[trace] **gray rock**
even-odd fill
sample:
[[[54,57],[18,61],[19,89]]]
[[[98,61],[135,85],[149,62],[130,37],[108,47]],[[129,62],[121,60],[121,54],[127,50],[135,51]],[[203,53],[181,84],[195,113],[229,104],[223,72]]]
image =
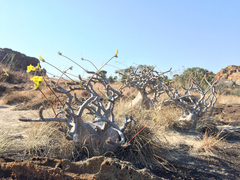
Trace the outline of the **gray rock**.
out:
[[[235,81],[229,80],[224,78],[220,78],[219,82],[217,83],[220,84],[227,86],[231,86],[234,85]]]
[[[240,80],[239,82],[237,79],[236,84],[240,86]]]

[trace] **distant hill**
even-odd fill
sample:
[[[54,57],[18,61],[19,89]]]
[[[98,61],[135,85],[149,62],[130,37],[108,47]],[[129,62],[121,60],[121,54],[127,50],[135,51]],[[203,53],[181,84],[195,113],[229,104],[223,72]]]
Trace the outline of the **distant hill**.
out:
[[[9,67],[13,70],[27,70],[27,66],[31,64],[31,65],[36,66],[37,66],[38,62],[39,64],[40,62],[37,58],[26,56],[26,55],[8,48],[0,48],[0,63],[4,64]]]

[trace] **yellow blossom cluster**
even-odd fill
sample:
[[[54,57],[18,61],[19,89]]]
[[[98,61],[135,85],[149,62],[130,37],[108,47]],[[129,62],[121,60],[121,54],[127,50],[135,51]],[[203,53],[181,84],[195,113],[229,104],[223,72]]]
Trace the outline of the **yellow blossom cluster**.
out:
[[[43,81],[43,77],[41,76],[35,76],[29,80],[33,81],[35,84],[35,88],[38,89],[41,85],[39,82]],[[26,73],[27,71],[28,73],[32,71],[36,71],[40,69],[40,67],[39,62],[37,67],[32,66],[31,64],[28,66],[27,67]]]
[[[36,89],[37,89],[42,85],[38,82],[43,81],[43,77],[41,76],[35,76],[29,80],[32,80],[35,84]]]
[[[31,65],[27,66],[27,71],[25,72],[29,72],[28,73],[32,71],[36,71],[36,68],[30,64]]]

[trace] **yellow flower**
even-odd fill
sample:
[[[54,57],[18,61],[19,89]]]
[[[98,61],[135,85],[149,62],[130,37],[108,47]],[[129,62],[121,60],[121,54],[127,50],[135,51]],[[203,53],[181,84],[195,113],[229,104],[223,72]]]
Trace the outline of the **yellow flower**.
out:
[[[36,68],[30,64],[31,65],[27,66],[27,68],[26,72],[36,71]]]
[[[44,62],[46,61],[42,58],[42,54],[41,56],[40,54],[39,59],[40,60],[43,62]]]
[[[3,69],[4,73],[4,75],[9,76],[8,71],[8,69]]]
[[[39,82],[42,81],[43,81],[43,77],[41,76],[35,76],[29,80],[32,80],[35,84],[36,89],[38,89],[40,86]]]
[[[58,53],[59,55],[63,55],[62,54],[59,50]]]
[[[115,57],[119,57],[117,56],[118,54],[118,48],[115,53]]]

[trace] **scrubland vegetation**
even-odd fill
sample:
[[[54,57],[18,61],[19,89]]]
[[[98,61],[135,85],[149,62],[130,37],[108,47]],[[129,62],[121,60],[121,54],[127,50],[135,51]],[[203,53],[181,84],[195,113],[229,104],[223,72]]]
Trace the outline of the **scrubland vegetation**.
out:
[[[26,159],[35,156],[40,156],[63,159],[64,158],[74,161],[78,161],[93,156],[103,155],[113,157],[132,162],[138,168],[142,168],[146,167],[153,170],[165,168],[166,169],[172,169],[171,161],[186,153],[189,155],[195,155],[214,156],[225,152],[222,144],[226,139],[216,127],[218,122],[216,116],[209,117],[205,116],[201,116],[195,129],[190,124],[179,121],[182,111],[173,104],[166,106],[161,105],[162,100],[169,98],[165,93],[161,94],[158,98],[159,101],[158,108],[147,108],[143,105],[136,107],[129,106],[134,98],[138,95],[138,90],[133,86],[122,90],[123,97],[116,99],[113,111],[115,124],[119,126],[125,122],[125,117],[132,116],[136,123],[130,123],[124,132],[126,147],[120,146],[113,152],[106,152],[102,155],[96,146],[91,147],[83,145],[77,148],[73,142],[66,139],[66,134],[58,130],[60,127],[59,122],[32,122],[22,141],[24,149],[17,153],[16,157]],[[34,84],[30,79],[34,76],[34,72],[30,74],[20,71],[13,71],[1,63],[0,68],[0,105],[12,105],[19,110],[34,110],[33,117],[24,117],[27,118],[39,118],[38,110],[41,106],[45,106],[44,117],[53,117],[55,116],[49,103],[52,104],[55,110],[61,106],[60,100],[63,104],[69,98],[63,93],[56,93],[57,96],[45,85],[53,80],[60,86],[65,89],[69,89],[71,85],[67,84],[70,80],[46,79],[46,82],[42,82],[41,93],[33,88]],[[223,91],[229,91],[229,88],[222,88],[220,93],[216,93],[217,103],[228,104],[240,104],[240,99],[239,95],[226,95]],[[8,137],[8,132],[1,132],[0,137],[0,153],[7,154],[9,148],[13,147],[17,140]],[[186,77],[194,76],[186,73],[183,76],[175,75],[175,79],[164,81],[172,84],[172,86],[178,86],[178,93],[183,94],[187,85]],[[99,95],[104,107],[108,103],[103,84],[98,82],[94,84],[93,89]],[[86,89],[73,91],[80,100],[84,102],[92,95]],[[110,86],[117,91],[122,85],[121,80],[111,79]],[[95,118],[85,109],[82,115],[83,121],[91,121]],[[207,72],[200,68],[201,73],[198,77],[198,81],[202,79]],[[72,107],[75,113],[78,110],[79,104],[73,101]],[[199,98],[199,93],[196,92],[192,94]],[[61,123],[66,129],[68,125]],[[212,79],[212,73],[208,78]],[[61,114],[59,118],[65,118]],[[47,98],[43,97],[42,92]],[[180,86],[184,86],[183,90]]]

